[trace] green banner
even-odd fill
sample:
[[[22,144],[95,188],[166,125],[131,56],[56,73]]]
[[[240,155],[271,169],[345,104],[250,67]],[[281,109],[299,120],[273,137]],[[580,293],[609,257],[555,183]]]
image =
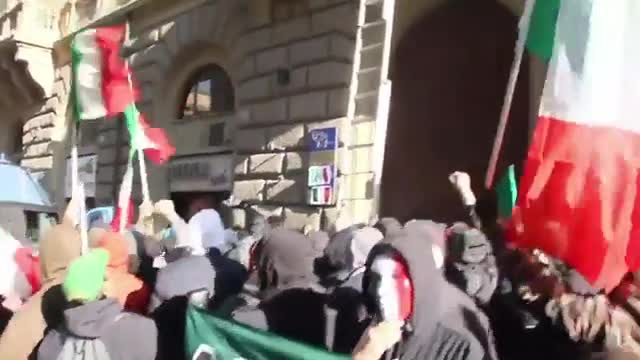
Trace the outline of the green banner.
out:
[[[251,328],[234,322],[221,319],[204,310],[190,306],[187,312],[186,339],[187,357],[194,360],[300,360],[344,360],[352,358],[347,355],[332,353],[322,349],[290,340],[271,333]]]

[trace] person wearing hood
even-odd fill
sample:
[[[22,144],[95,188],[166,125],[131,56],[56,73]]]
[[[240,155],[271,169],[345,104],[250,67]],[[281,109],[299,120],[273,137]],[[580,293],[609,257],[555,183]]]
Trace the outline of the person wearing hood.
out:
[[[199,237],[202,245],[208,253],[215,251],[221,252],[225,247],[225,230],[220,216],[216,210],[212,209],[203,209],[192,216],[188,223],[189,228],[195,237]]]
[[[59,286],[62,282],[68,265],[81,254],[81,245],[80,234],[68,222],[52,227],[45,235],[40,243],[39,247],[42,275],[42,288],[28,300],[12,318],[0,339],[0,353],[3,360],[23,360],[28,358],[42,339],[46,328],[55,328],[62,320],[62,312],[66,301]]]
[[[107,232],[98,243],[98,247],[106,250],[109,254],[109,261],[107,269],[107,277],[114,285],[111,289],[109,296],[115,298],[129,311],[145,315],[148,308],[150,296],[150,290],[142,281],[135,276],[129,273],[129,253],[128,245],[121,234],[113,232]]]
[[[383,239],[383,235],[375,227],[353,226],[335,234],[325,250],[326,261],[335,272],[328,277],[327,284],[332,286],[327,302],[327,314],[335,313],[335,317],[333,341],[331,345],[332,350],[341,353],[350,353],[368,324],[366,313],[362,299],[362,284],[365,268],[365,264],[369,253],[376,244]],[[329,320],[332,316],[328,315]]]
[[[104,249],[95,249],[72,262],[62,285],[62,289],[69,306],[64,312],[64,322],[48,332],[38,350],[38,360],[72,359],[81,354],[83,358],[100,359],[109,358],[115,360],[154,359],[157,351],[157,330],[152,320],[130,313],[126,313],[117,299],[104,297],[104,292],[116,284],[111,280],[105,281],[110,254]]]
[[[260,290],[260,301],[257,306],[249,305],[239,308],[232,312],[232,318],[239,322],[252,327],[269,331],[296,341],[300,341],[319,346],[326,346],[325,329],[326,321],[324,311],[325,298],[324,289],[319,285],[316,277],[313,273],[314,250],[306,237],[298,232],[279,228],[272,230],[264,241],[258,263],[258,282]]]
[[[424,256],[432,251],[432,240],[404,231],[387,237],[373,248],[367,260],[365,275],[363,282],[368,310],[372,317],[373,325],[383,321],[391,322],[404,321],[402,340],[391,350],[394,358],[405,360],[436,360],[443,359],[478,360],[497,359],[493,339],[488,320],[468,296],[445,280],[443,274],[435,265],[433,256]]]

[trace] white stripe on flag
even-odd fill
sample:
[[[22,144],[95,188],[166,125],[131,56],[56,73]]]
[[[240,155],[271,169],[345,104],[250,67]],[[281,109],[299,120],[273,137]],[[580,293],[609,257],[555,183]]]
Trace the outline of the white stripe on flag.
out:
[[[614,128],[640,133],[640,122],[637,117],[640,112],[640,42],[637,37],[640,32],[640,1],[633,0],[563,0],[561,4],[552,58],[541,103],[540,115],[583,125]]]
[[[75,37],[73,44],[74,52],[76,52],[81,56],[78,63],[74,63],[74,78],[75,94],[77,102],[80,120],[90,120],[105,117],[107,113],[104,101],[102,89],[102,54],[95,41],[96,34],[96,30],[86,30]]]

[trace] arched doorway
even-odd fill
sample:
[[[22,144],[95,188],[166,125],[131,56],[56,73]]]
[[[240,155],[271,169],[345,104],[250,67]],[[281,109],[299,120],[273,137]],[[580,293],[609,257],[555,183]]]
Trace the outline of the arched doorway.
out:
[[[382,181],[381,213],[385,216],[393,216],[403,220],[418,218],[451,221],[464,219],[464,213],[459,200],[448,181],[448,174],[458,169],[470,173],[476,194],[484,197],[483,182],[496,130],[512,60],[517,33],[517,18],[503,6],[491,0],[452,1],[428,14],[411,28],[402,38],[394,55],[392,73],[393,88]],[[521,162],[526,153],[528,124],[528,84],[527,71],[521,71],[498,171],[499,175],[508,164]],[[522,68],[527,69],[526,58]]]

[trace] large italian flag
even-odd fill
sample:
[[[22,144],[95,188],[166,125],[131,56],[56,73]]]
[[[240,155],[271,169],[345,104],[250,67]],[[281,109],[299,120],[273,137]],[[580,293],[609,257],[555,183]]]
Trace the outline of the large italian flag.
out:
[[[529,38],[539,42],[528,49],[541,56],[550,55],[549,67],[536,128],[521,181],[518,202],[513,216],[512,239],[519,246],[538,248],[572,265],[594,285],[608,291],[617,285],[625,273],[638,269],[640,264],[640,100],[640,0],[538,0],[539,5],[532,18]],[[545,47],[544,38],[554,42]],[[547,13],[541,15],[542,7],[547,7]]]
[[[127,106],[135,101],[134,91],[129,82],[129,71],[125,62],[120,56],[119,52],[125,36],[126,25],[115,26],[84,30],[76,35],[72,43],[72,57],[73,93],[75,104],[76,120],[88,120],[114,116],[124,111]]]

